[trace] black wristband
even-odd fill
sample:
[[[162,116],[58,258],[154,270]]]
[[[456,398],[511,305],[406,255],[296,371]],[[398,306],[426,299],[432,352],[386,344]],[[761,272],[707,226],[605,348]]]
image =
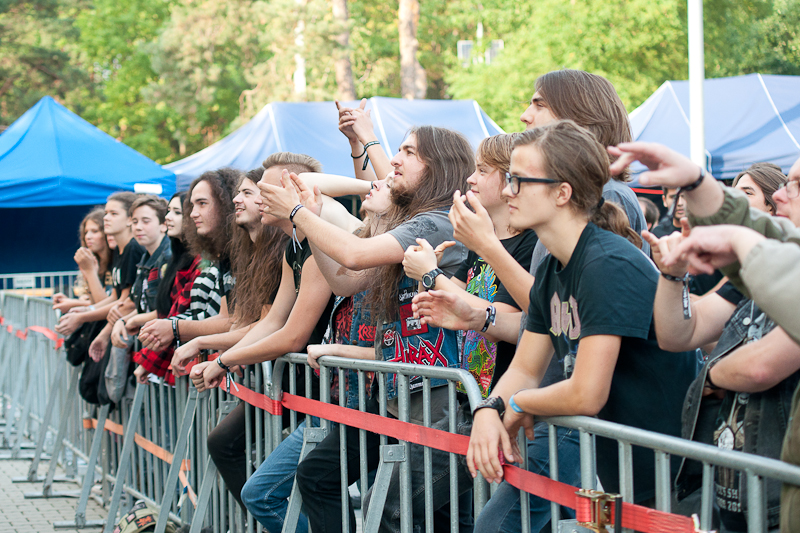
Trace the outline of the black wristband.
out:
[[[216,358],[218,366],[225,370],[226,372],[230,372],[231,371],[230,367],[221,362],[221,355]]]
[[[293,219],[296,214],[300,209],[304,207],[304,205],[302,204],[298,204],[292,210],[290,216],[289,214],[289,219],[293,224]]]
[[[699,187],[704,179],[706,175],[705,169],[700,166],[700,176],[696,181],[691,184],[684,186],[678,188],[683,192],[691,191]]]
[[[681,277],[674,276],[661,272],[661,276],[669,281],[683,283],[686,278],[688,274]]]
[[[180,342],[180,338],[178,328],[178,318],[174,316],[171,320],[172,327],[174,339],[174,340],[177,346]]]

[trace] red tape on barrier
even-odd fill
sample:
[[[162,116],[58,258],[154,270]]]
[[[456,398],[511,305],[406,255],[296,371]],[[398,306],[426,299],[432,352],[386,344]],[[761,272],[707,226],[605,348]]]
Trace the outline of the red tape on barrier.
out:
[[[57,333],[54,331],[42,326],[31,326],[27,328],[28,330],[40,333],[50,340],[55,342],[55,348],[57,349],[61,347],[64,343],[64,338],[59,337]]]
[[[451,433],[369,413],[359,411],[295,395],[284,393],[280,403],[238,384],[228,391],[224,380],[219,387],[250,404],[277,415],[282,413],[281,407],[333,421],[338,423],[450,453],[466,455],[470,437]],[[517,488],[531,494],[576,510],[576,518],[580,521],[587,522],[592,520],[591,502],[586,498],[577,496],[578,488],[525,470],[507,463],[504,467],[504,479]],[[696,533],[692,518],[664,512],[628,503],[623,503],[622,527],[648,533]],[[612,523],[614,514],[614,503],[611,507]]]

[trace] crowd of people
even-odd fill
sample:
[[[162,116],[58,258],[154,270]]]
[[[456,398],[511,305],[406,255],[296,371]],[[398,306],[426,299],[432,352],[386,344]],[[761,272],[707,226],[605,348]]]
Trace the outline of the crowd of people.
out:
[[[450,493],[450,454],[432,450],[432,493],[426,494],[421,447],[412,444],[410,493],[414,528],[424,527],[426,495],[433,497],[435,525],[451,523],[449,499],[458,497],[460,531],[521,531],[521,492],[503,479],[503,465],[527,458],[528,470],[549,476],[547,426],[536,417],[581,415],[800,464],[800,424],[792,398],[800,380],[800,320],[795,310],[800,252],[800,163],[786,176],[774,165],[755,161],[727,188],[691,161],[663,146],[632,142],[627,113],[612,84],[600,75],[564,69],[540,76],[522,119],[526,132],[487,137],[474,149],[462,134],[441,127],[413,126],[391,160],[378,142],[366,106],[339,107],[339,129],[350,145],[356,179],[323,174],[321,164],[307,154],[272,153],[258,169],[210,169],[169,200],[119,191],[86,216],[80,227],[81,248],[74,254],[81,273],[77,299],[56,294],[53,306],[64,313],[57,328],[73,350],[85,350],[80,391],[89,403],[117,403],[134,387],[187,374],[198,391],[218,386],[226,377],[289,352],[307,352],[309,365],[318,370],[320,357],[328,356],[464,368],[476,379],[483,401],[472,407],[460,387],[456,412],[449,411],[446,381],[430,380],[430,425],[470,436],[468,454],[457,463],[458,494]],[[298,531],[332,532],[342,530],[342,463],[354,483],[363,464],[371,471],[378,467],[380,436],[368,432],[364,454],[355,427],[332,432],[301,460],[304,421],[247,477],[245,404],[241,403],[208,435],[208,451],[233,498],[269,531],[281,531],[295,479],[304,503]],[[372,375],[362,392],[356,372],[339,368],[328,382],[297,380],[298,393],[319,399],[321,388],[330,387],[332,401],[358,409],[360,392],[367,393],[367,412],[399,418],[397,376],[386,376],[384,399]],[[714,526],[725,531],[747,531],[747,493],[739,471],[720,468],[715,471]],[[800,490],[766,482],[768,528],[800,531]],[[678,512],[697,512],[703,468],[675,457],[671,463]],[[577,486],[582,478],[577,430],[557,428],[558,480]],[[649,450],[633,448],[634,502],[655,505],[654,455]],[[620,491],[617,442],[597,438],[597,473],[604,491]],[[381,519],[381,531],[400,531],[400,471],[395,465]],[[641,184],[663,187],[664,219],[654,201],[637,197],[626,183],[634,159],[651,169],[640,176]],[[471,491],[477,473],[499,486],[473,523]],[[421,377],[410,380],[409,421],[421,425],[425,417]],[[530,530],[541,531],[552,518],[549,500],[530,497]],[[334,196],[360,195],[361,217],[352,216]],[[527,449],[520,449],[516,437],[522,427],[528,436]]]

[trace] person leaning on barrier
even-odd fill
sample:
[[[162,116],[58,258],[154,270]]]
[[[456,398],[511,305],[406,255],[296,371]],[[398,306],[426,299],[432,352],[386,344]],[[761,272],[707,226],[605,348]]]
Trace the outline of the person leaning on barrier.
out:
[[[262,209],[260,222],[279,228],[292,239],[286,244],[282,264],[281,281],[271,308],[264,318],[260,320],[235,344],[221,353],[215,361],[202,362],[193,367],[190,377],[199,391],[218,386],[228,371],[240,366],[273,360],[289,352],[302,352],[309,343],[318,344],[321,340],[328,322],[333,299],[330,289],[313,258],[305,236],[301,231],[294,233],[290,222],[272,216]],[[244,404],[239,404],[208,436],[209,452],[231,493],[243,507],[241,491],[246,479]],[[320,164],[308,155],[279,152],[268,157],[263,164],[265,169],[259,183],[280,184],[281,172],[288,168],[294,171],[320,171]],[[315,377],[310,390],[305,390],[305,381],[301,374],[298,380],[298,394],[319,398],[319,381]],[[261,195],[253,197],[255,204],[262,208]],[[288,365],[287,372],[283,377],[284,385],[288,391]]]
[[[302,449],[305,426],[301,425],[275,449],[247,481],[242,490],[241,497],[246,507],[268,531],[282,531],[290,493],[294,482],[296,469]],[[374,326],[371,319],[371,308],[366,302],[366,292],[361,292],[351,297],[337,297],[334,303],[323,344],[309,344],[307,348],[309,364],[312,368],[320,369],[316,359],[325,355],[374,360]],[[356,227],[355,233],[364,238],[383,233],[384,216],[391,204],[389,189],[384,180],[376,180],[362,202],[363,209],[368,213],[364,223],[344,211],[335,223],[340,227],[347,228]],[[346,397],[343,402],[346,407],[357,409],[359,405],[358,377],[356,371],[339,369],[331,371],[331,402],[338,403],[339,388],[338,382],[343,380]],[[309,206],[323,201],[321,194],[314,194],[313,190],[331,192],[330,180],[310,189],[307,182],[302,190],[304,203]],[[346,177],[345,187],[338,191],[345,195],[359,190],[363,183]],[[339,444],[338,431],[334,431],[319,446],[323,448],[331,445],[338,449]],[[343,429],[348,432],[348,441],[354,448],[358,446],[358,430]],[[308,531],[307,518],[302,514],[296,527],[299,533]],[[370,433],[368,437],[371,449],[375,449],[379,436]],[[334,211],[338,204],[322,208],[327,217]],[[354,473],[359,471],[357,453],[352,456],[356,463],[351,466]],[[304,174],[310,181],[314,181],[315,175]],[[372,382],[368,378],[366,387]]]
[[[76,307],[87,307],[103,300],[107,297],[104,286],[110,286],[110,264],[111,252],[103,231],[103,222],[104,210],[100,208],[95,208],[86,215],[79,226],[79,237],[81,246],[74,255],[74,259],[79,268],[80,272],[74,283],[73,292],[79,298],[69,298],[62,293],[57,293],[52,296],[53,308],[64,313]]]
[[[800,317],[797,312],[797,303],[800,299],[800,231],[789,220],[769,215],[751,208],[746,195],[723,186],[707,176],[690,160],[664,146],[648,143],[629,143],[608,150],[620,156],[611,168],[612,173],[638,159],[651,170],[641,175],[644,184],[651,183],[691,189],[685,192],[689,213],[689,221],[694,227],[690,235],[664,258],[664,265],[671,266],[681,260],[688,261],[690,271],[707,272],[715,268],[721,269],[744,295],[750,298],[796,342],[800,345]],[[800,466],[800,400],[798,387],[792,399],[792,410],[781,453],[781,460]],[[784,484],[781,495],[781,531],[800,531],[800,487]],[[789,182],[772,196],[780,213],[800,203],[800,159],[789,170]],[[769,365],[766,370],[776,371],[775,366]]]
[[[241,176],[237,188],[237,195],[233,198],[234,216],[231,220],[231,237],[230,254],[232,274],[236,281],[230,300],[233,307],[232,325],[229,331],[214,334],[198,336],[176,348],[171,364],[175,375],[187,375],[186,365],[197,358],[203,350],[226,350],[241,340],[250,328],[268,313],[280,284],[281,265],[288,238],[286,234],[278,228],[262,224],[259,203],[260,192],[257,186],[264,169],[260,167]]]
[[[537,282],[531,291],[527,327],[511,364],[492,394],[493,403],[476,412],[466,462],[474,476],[479,470],[488,481],[502,481],[503,473],[497,453],[499,445],[507,462],[519,461],[519,450],[513,444],[521,425],[530,439],[534,437],[533,416],[586,415],[670,435],[680,433],[680,407],[686,389],[696,373],[693,353],[669,353],[659,349],[652,326],[652,305],[659,273],[636,245],[640,236],[631,229],[621,208],[602,199],[602,188],[608,177],[608,160],[605,150],[588,131],[566,120],[525,132],[517,139],[511,161],[511,180],[504,193],[508,196],[512,227],[531,227],[552,254],[537,269]],[[513,530],[519,527],[519,515],[509,514],[509,508],[518,505],[517,489],[505,482],[488,502],[475,525],[478,531]],[[653,454],[633,449],[634,502],[646,503],[655,496]],[[597,471],[606,492],[620,491],[617,442],[597,438]],[[565,379],[553,383],[544,381],[551,359],[557,361]]]
[[[417,282],[403,275],[401,263],[406,248],[416,245],[415,238],[426,238],[434,247],[452,238],[452,228],[446,212],[454,192],[464,188],[466,178],[474,169],[474,158],[468,141],[457,132],[429,126],[412,128],[392,161],[395,171],[391,180],[392,208],[388,216],[387,233],[364,239],[328,224],[309,208],[298,207],[300,198],[286,175],[282,187],[263,187],[265,211],[283,218],[292,217],[299,231],[303,231],[311,243],[315,258],[323,271],[342,271],[336,292],[344,297],[366,289],[370,290],[369,300],[378,323],[375,346],[377,358],[381,360],[454,367],[459,365],[457,340],[454,332],[423,326],[411,317],[411,300],[417,291]],[[303,497],[312,531],[339,526],[342,509],[338,448],[323,453],[318,445],[297,468],[297,483]],[[445,250],[440,266],[446,275],[452,275],[466,256],[464,246],[456,245]],[[441,381],[432,380],[432,421],[443,418],[448,392]],[[410,419],[417,424],[422,422],[422,385],[420,379],[411,382]],[[387,375],[388,411],[397,416],[396,377]],[[378,267],[373,276],[365,277],[357,272]],[[429,343],[433,350],[424,349],[423,343]]]
[[[105,394],[111,402],[118,403],[127,388],[132,349],[135,336],[141,325],[151,318],[155,318],[155,300],[161,280],[163,271],[171,258],[170,240],[165,237],[166,231],[165,218],[168,207],[167,201],[152,195],[142,195],[134,201],[129,210],[135,241],[146,250],[137,264],[136,275],[128,298],[135,308],[131,312],[119,318],[112,327],[110,352],[105,375]]]
[[[189,188],[183,211],[183,231],[192,252],[201,256],[200,271],[192,286],[190,307],[187,312],[171,319],[155,319],[142,326],[138,337],[146,348],[157,350],[192,339],[197,336],[226,331],[230,328],[229,306],[228,298],[234,284],[229,260],[229,244],[231,240],[231,228],[228,222],[234,211],[232,200],[236,193],[236,186],[241,176],[240,171],[228,167],[204,173],[193,181]]]
[[[656,331],[661,347],[670,350],[689,350],[714,345],[698,377],[689,388],[684,404],[682,436],[688,439],[773,458],[778,458],[790,411],[791,396],[800,379],[800,347],[751,300],[747,299],[729,282],[717,291],[695,302],[688,301],[690,316],[684,314],[681,281],[687,273],[687,264],[682,261],[667,268],[661,260],[689,234],[688,222],[684,217],[681,232],[657,239],[651,233],[645,233],[653,251],[653,257],[662,274],[655,299],[654,316]],[[745,483],[739,471],[718,467],[715,471],[715,508],[727,531],[746,531],[748,502]],[[676,483],[679,500],[700,489],[701,473],[698,463],[684,461]],[[779,520],[780,483],[766,480],[768,522],[769,528],[777,528]],[[761,197],[754,207],[766,212],[767,206]]]
[[[165,220],[172,256],[163,273],[155,298],[154,314],[156,318],[165,318],[179,315],[189,308],[191,290],[195,279],[199,273],[200,256],[190,253],[182,232],[184,193],[176,193],[169,202]],[[156,351],[144,347],[133,355],[133,361],[138,365],[134,372],[137,382],[144,384],[148,382],[150,373],[163,379],[170,384],[174,384],[174,377],[168,370],[174,345],[170,345],[162,350]],[[141,327],[149,320],[142,317],[140,324],[134,319],[134,325]],[[127,325],[132,325],[130,319]]]
[[[510,226],[508,207],[502,195],[509,166],[514,136],[504,134],[487,138],[480,143],[476,155],[476,169],[467,181],[472,199],[480,204],[490,217],[493,228],[507,252],[518,261],[523,269],[529,269],[532,253],[537,241],[536,234],[528,228],[520,232]],[[518,321],[521,314],[519,307],[488,264],[474,252],[470,251],[466,259],[451,279],[439,274],[427,282],[431,289],[451,293],[473,306],[484,309],[491,308],[496,315],[514,314]],[[516,336],[508,343],[478,330],[468,330],[462,333],[460,364],[474,376],[483,398],[487,397],[510,363],[514,353]],[[419,239],[419,246],[407,249],[403,263],[406,275],[421,282],[425,274],[437,268],[437,258],[434,250],[426,241]],[[433,485],[432,495],[434,510],[440,509],[450,501],[449,454],[432,449],[434,469],[432,473]],[[419,490],[424,484],[424,464],[412,461],[411,470],[413,524],[422,528],[425,514],[425,491]],[[394,498],[387,498],[381,521],[381,531],[395,531],[400,529],[399,486],[399,469],[394,469],[389,492]],[[472,480],[464,464],[459,466],[459,494],[467,498],[459,503],[459,511],[471,516],[471,498]],[[458,412],[454,413],[460,433],[468,434],[472,424],[471,409],[465,396],[459,396]],[[433,427],[448,431],[451,417],[447,415]],[[424,448],[420,445],[411,444],[411,457],[421,456]],[[454,202],[463,204],[466,200],[458,193]],[[438,325],[425,319],[425,324]],[[460,383],[459,392],[466,392]]]

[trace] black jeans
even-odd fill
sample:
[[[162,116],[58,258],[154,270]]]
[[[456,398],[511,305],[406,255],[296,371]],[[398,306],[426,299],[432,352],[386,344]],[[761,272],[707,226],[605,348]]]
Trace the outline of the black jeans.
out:
[[[241,490],[247,480],[246,469],[246,459],[245,402],[240,402],[209,434],[207,438],[208,451],[228,489],[242,508],[246,510],[241,499]]]
[[[335,429],[299,463],[295,479],[303,500],[303,511],[308,518],[310,529],[316,533],[342,532],[342,523],[340,449],[339,427]],[[359,429],[346,426],[347,451],[348,485],[359,479],[360,474]],[[379,452],[380,440],[377,434],[366,432],[367,457],[365,459],[369,471],[376,469],[379,463]],[[356,529],[355,516],[351,505],[349,506],[350,522],[350,532],[354,533]],[[368,400],[367,412],[378,413],[377,401]]]

